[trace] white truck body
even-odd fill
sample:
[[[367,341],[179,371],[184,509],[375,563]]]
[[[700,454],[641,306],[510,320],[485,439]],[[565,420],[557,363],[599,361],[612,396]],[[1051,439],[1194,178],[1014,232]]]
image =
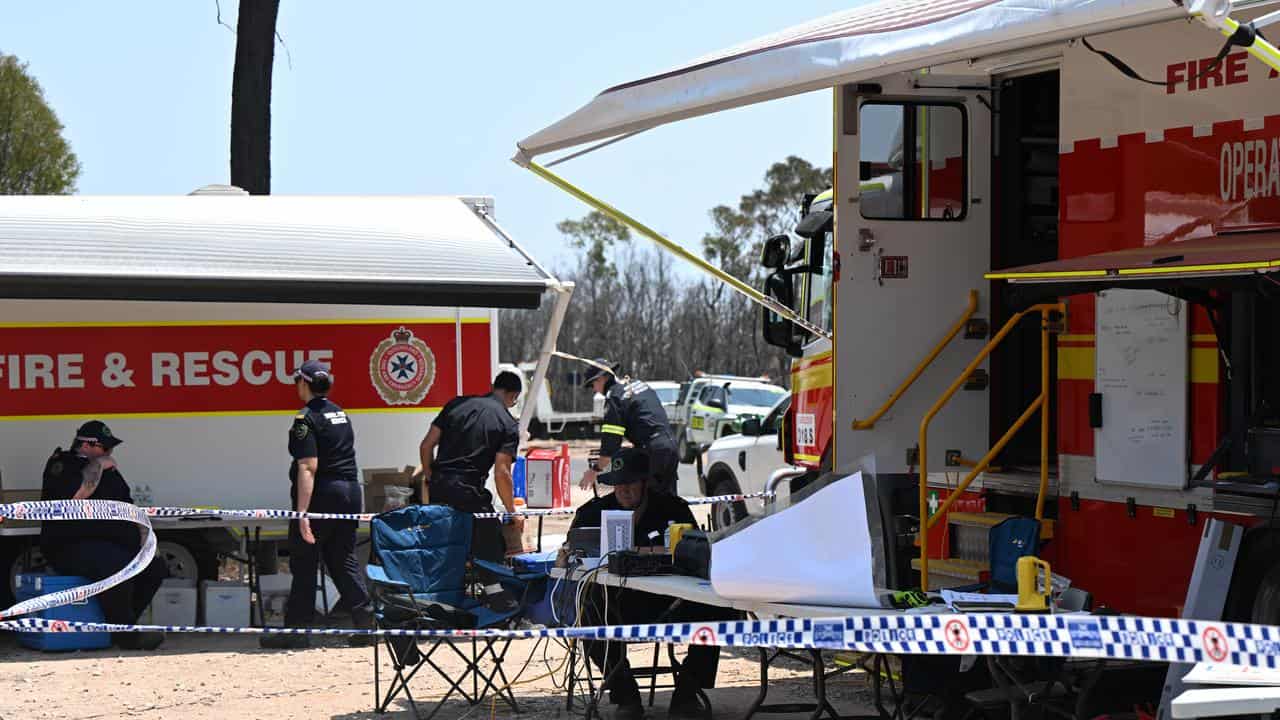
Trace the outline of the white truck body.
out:
[[[287,430],[301,405],[290,373],[306,358],[330,362],[335,380],[331,397],[351,415],[361,470],[416,466],[418,444],[435,414],[453,396],[486,392],[498,365],[497,307],[534,308],[550,290],[560,317],[573,286],[558,282],[495,223],[491,198],[444,196],[249,196],[237,191],[165,197],[75,197],[17,196],[0,198],[0,253],[6,260],[0,286],[0,502],[38,499],[44,463],[56,447],[68,447],[79,424],[93,418],[104,420],[125,443],[115,452],[138,505],[289,509]],[[161,529],[161,555],[207,578],[227,532],[193,522],[190,530]],[[36,524],[7,523],[0,530],[0,571],[11,575],[27,562]],[[0,606],[11,588],[0,584]],[[555,322],[545,343],[554,346]]]

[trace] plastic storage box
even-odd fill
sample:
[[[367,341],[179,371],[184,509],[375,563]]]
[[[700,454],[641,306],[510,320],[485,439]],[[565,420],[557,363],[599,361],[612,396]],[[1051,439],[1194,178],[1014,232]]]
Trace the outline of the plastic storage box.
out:
[[[215,627],[248,627],[250,623],[250,591],[248,585],[238,582],[230,581],[226,582],[205,580],[200,583],[200,593],[202,601],[204,625]]]
[[[165,579],[150,604],[152,624],[168,626],[190,626],[196,624],[197,614],[197,590],[190,580],[178,579]]]
[[[33,633],[23,632],[18,634],[19,643],[25,647],[45,651],[65,651],[110,648],[110,633],[55,632],[47,633]],[[91,582],[84,577],[35,574],[20,574],[16,577],[17,583],[16,597],[19,602],[50,593],[86,585]],[[87,600],[42,611],[32,616],[44,619],[83,622],[104,622],[105,618],[97,600],[91,597]]]

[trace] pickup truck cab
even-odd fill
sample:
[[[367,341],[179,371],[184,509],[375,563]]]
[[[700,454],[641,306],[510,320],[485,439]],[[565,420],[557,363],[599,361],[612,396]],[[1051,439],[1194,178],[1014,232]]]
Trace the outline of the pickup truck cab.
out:
[[[788,393],[784,388],[756,379],[721,377],[702,378],[696,380],[682,399],[683,404],[677,414],[683,421],[675,430],[682,462],[692,462],[696,453],[719,438],[739,432],[742,422],[749,417],[762,418]]]
[[[757,493],[764,490],[770,476],[777,469],[786,466],[779,440],[779,430],[790,404],[791,396],[782,396],[764,418],[749,418],[744,421],[740,433],[727,435],[714,441],[703,454],[702,465],[704,472],[699,474],[699,488],[704,496]],[[742,502],[730,503],[717,503],[712,507],[711,520],[713,529],[721,529],[743,518],[749,513],[755,514],[763,509],[763,499],[753,499]]]

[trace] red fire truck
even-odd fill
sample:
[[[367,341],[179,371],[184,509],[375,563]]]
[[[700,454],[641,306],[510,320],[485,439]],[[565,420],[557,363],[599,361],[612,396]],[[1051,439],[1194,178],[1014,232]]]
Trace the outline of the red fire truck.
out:
[[[762,260],[770,273],[763,292],[730,283],[765,306],[764,337],[794,355],[786,460],[814,470],[846,470],[872,455],[881,481],[895,488],[895,511],[917,525],[917,546],[900,564],[899,585],[958,586],[984,574],[987,528],[1009,514],[1041,518],[1042,557],[1102,603],[1126,612],[1176,616],[1184,600],[1205,519],[1222,516],[1249,527],[1237,562],[1226,616],[1280,623],[1280,522],[1280,378],[1280,179],[1280,81],[1274,49],[1255,31],[1273,20],[1274,3],[1179,5],[1166,0],[1027,2],[948,0],[872,3],[715,53],[680,68],[608,89],[579,110],[521,142],[517,161],[584,198],[589,197],[532,161],[539,154],[627,136],[665,123],[822,88],[832,88],[834,188],[809,202],[795,232],[767,241]]]

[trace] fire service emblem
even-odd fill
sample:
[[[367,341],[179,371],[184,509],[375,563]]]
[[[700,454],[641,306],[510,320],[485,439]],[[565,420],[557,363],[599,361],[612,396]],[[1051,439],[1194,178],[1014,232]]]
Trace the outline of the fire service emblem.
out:
[[[370,377],[377,392],[388,405],[416,405],[422,402],[434,382],[436,371],[436,361],[430,348],[402,325],[375,347],[370,359]]]

